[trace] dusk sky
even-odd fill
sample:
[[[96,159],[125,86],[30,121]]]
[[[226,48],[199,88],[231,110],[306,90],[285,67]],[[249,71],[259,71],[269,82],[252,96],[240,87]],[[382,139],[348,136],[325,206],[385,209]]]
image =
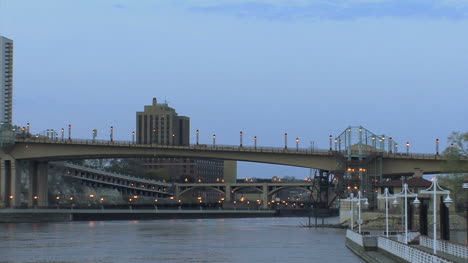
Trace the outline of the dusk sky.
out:
[[[24,126],[30,121],[33,134],[50,129],[59,130],[72,123],[74,137],[91,138],[92,129],[98,129],[100,139],[109,139],[109,127],[114,126],[116,140],[131,140],[131,133],[135,128],[135,112],[150,104],[153,97],[166,101],[180,114],[191,117],[191,136],[194,143],[196,129],[200,130],[201,143],[211,144],[211,135],[216,134],[218,144],[239,144],[239,131],[244,131],[245,145],[253,144],[253,136],[258,136],[258,146],[283,146],[283,133],[288,132],[290,146],[298,136],[302,147],[309,147],[311,140],[318,148],[328,148],[328,135],[337,135],[348,126],[362,125],[375,133],[391,136],[401,144],[410,140],[412,152],[434,153],[436,137],[440,139],[442,148],[447,146],[446,138],[453,131],[468,131],[468,0],[367,0],[277,1],[213,0],[158,1],[102,0],[0,0],[0,35],[14,40],[14,124]],[[309,169],[246,163],[238,163],[238,177],[308,176]]]

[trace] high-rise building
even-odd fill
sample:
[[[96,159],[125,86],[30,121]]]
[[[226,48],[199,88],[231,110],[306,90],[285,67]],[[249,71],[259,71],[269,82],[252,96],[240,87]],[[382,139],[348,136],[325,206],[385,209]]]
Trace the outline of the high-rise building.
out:
[[[137,112],[137,125],[136,132],[138,144],[149,144],[172,145],[189,145],[190,119],[184,116],[178,116],[177,112],[166,103],[158,104],[156,98],[153,98],[153,102],[152,105],[146,105],[143,112]]]
[[[152,105],[145,105],[143,112],[136,112],[136,136],[138,144],[173,145],[179,145],[186,146],[190,145],[190,118],[178,115],[174,108],[169,107],[167,103],[158,103],[156,98],[153,98]],[[170,177],[172,181],[185,182],[194,182],[194,181],[211,183],[218,182],[227,182],[234,183],[236,179],[237,169],[236,161],[228,161],[213,159],[203,159],[172,157],[156,157],[154,158],[144,158],[144,165],[145,169],[165,169]]]
[[[13,125],[12,115],[13,107],[13,41],[5,37],[0,36],[0,99],[0,122]]]

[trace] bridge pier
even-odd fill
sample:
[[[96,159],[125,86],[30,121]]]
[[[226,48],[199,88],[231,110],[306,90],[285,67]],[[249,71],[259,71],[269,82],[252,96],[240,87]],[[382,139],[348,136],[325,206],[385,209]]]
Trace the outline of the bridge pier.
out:
[[[225,202],[231,202],[232,198],[231,187],[232,186],[228,184],[227,186],[226,184],[225,191]]]
[[[31,161],[29,164],[29,184],[28,203],[28,207],[48,207],[48,162]]]
[[[20,162],[8,157],[2,156],[0,163],[0,208],[9,207],[17,207],[20,203],[20,187],[21,171],[21,167]]]
[[[267,209],[268,207],[268,192],[269,194],[268,187],[268,186],[265,182],[262,186],[262,207],[263,209]]]

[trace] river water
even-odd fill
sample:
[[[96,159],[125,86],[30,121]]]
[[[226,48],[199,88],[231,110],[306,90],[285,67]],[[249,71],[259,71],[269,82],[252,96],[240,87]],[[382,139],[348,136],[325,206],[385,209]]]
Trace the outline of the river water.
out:
[[[339,262],[364,262],[344,246],[344,229],[310,228],[300,227],[307,222],[305,218],[249,218],[247,219],[199,219],[135,221],[101,221],[54,223],[34,223],[0,224],[0,262],[185,262]],[[330,223],[337,222],[337,217],[326,220]]]

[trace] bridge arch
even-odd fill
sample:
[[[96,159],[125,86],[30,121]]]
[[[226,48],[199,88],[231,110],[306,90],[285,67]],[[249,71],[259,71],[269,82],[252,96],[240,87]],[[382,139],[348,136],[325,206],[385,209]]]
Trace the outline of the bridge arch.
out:
[[[226,194],[225,190],[220,189],[215,187],[209,186],[193,186],[195,187],[190,187],[181,191],[178,193],[177,194],[177,198],[179,198],[188,192],[193,191],[197,189],[210,189],[218,192],[226,196]]]

